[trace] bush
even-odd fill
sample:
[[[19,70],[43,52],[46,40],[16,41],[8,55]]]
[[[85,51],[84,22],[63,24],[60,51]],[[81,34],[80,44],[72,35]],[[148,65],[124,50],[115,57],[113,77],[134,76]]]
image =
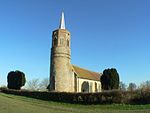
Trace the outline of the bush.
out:
[[[126,91],[109,91],[97,93],[75,93],[57,92],[43,92],[37,91],[19,90],[5,89],[1,89],[1,93],[2,92],[9,94],[13,94],[16,95],[25,96],[38,99],[49,101],[53,101],[69,103],[87,104],[110,104],[114,103],[121,104],[150,104],[150,91],[136,91],[132,92]]]

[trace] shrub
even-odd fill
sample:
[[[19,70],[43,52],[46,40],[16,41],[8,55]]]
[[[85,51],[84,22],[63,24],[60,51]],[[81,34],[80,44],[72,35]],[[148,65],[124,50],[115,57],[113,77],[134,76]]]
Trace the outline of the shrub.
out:
[[[97,93],[75,93],[57,92],[45,92],[35,91],[21,90],[3,89],[1,91],[8,94],[12,94],[16,95],[25,96],[38,99],[49,101],[53,101],[69,103],[87,104],[110,104],[114,103],[121,104],[150,104],[150,91],[136,91],[132,92],[128,91],[109,91]]]

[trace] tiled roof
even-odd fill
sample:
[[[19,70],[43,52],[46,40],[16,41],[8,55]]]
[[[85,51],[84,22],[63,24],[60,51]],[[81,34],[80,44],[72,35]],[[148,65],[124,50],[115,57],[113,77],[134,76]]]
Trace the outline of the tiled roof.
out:
[[[85,79],[94,80],[99,81],[100,79],[101,74],[96,72],[89,71],[89,70],[78,67],[79,66],[72,65],[76,74],[77,74],[77,77]]]

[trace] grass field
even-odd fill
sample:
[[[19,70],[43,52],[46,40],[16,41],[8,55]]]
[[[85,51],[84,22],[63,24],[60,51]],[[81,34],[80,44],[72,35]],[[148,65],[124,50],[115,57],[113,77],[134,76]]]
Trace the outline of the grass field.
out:
[[[150,113],[150,105],[120,105],[116,104],[110,105],[87,105],[69,104],[64,103],[52,102],[44,101],[31,98],[24,97],[20,96],[10,95],[2,93],[0,93],[0,113]]]

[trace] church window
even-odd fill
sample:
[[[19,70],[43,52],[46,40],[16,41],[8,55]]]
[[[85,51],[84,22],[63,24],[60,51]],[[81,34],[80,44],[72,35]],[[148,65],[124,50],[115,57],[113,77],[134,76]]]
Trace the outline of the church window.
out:
[[[56,32],[54,32],[54,35],[56,35]]]
[[[97,92],[97,83],[95,81],[95,92]]]
[[[69,40],[67,40],[67,45],[69,48]]]
[[[74,87],[76,93],[77,91],[77,76],[74,72]]]
[[[57,38],[55,36],[54,41],[54,46],[57,46],[58,42]]]
[[[61,38],[60,41],[60,45],[63,45],[64,41],[65,40]]]
[[[83,92],[87,92],[85,93],[89,92],[89,82],[84,81],[82,84],[81,91]]]

